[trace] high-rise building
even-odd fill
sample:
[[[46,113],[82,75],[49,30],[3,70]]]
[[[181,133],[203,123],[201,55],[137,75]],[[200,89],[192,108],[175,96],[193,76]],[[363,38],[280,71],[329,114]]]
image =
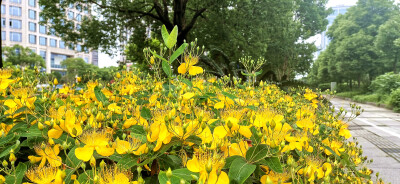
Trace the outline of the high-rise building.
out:
[[[341,14],[345,14],[346,13],[348,8],[352,6],[344,5],[338,5],[340,6],[330,7],[333,9],[333,13],[328,16],[327,18],[329,23],[327,27],[327,30],[329,29],[329,28],[333,23],[337,16]],[[321,51],[325,50],[331,41],[327,35],[327,31],[323,31],[320,35],[321,41],[320,39],[320,44],[318,47],[319,51],[317,53],[317,58]]]
[[[62,39],[54,34],[54,30],[49,29],[46,25],[39,25],[41,18],[39,14],[42,8],[38,5],[38,0],[3,0],[1,4],[1,39],[2,46],[12,46],[17,44],[22,46],[31,48],[34,52],[43,57],[46,63],[46,72],[49,73],[57,71],[64,75],[66,70],[61,65],[61,61],[62,61],[70,57],[78,57],[83,59],[87,63],[94,64],[98,63],[97,51],[91,52],[89,50],[85,49],[80,44],[72,45],[67,45]],[[68,8],[66,16],[75,22],[75,29],[80,29],[82,20],[84,16],[90,16],[89,8],[83,5],[77,5],[71,4]]]

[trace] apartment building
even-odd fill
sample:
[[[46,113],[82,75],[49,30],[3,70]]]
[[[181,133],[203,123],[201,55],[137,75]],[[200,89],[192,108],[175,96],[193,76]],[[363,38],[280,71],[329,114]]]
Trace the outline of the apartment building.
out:
[[[68,45],[59,37],[55,36],[54,31],[50,29],[45,25],[39,25],[41,18],[39,15],[41,8],[38,3],[38,0],[2,0],[1,7],[1,40],[2,46],[12,46],[16,44],[31,48],[34,52],[43,57],[46,62],[46,72],[50,73],[54,71],[60,72],[63,76],[65,73],[65,69],[61,65],[61,61],[71,57],[78,57],[83,59],[88,63],[98,65],[98,52],[85,49],[79,44],[75,45]],[[83,5],[77,5],[71,4],[66,12],[68,19],[74,20],[75,24],[75,29],[80,29],[84,16],[90,16],[89,8]]]

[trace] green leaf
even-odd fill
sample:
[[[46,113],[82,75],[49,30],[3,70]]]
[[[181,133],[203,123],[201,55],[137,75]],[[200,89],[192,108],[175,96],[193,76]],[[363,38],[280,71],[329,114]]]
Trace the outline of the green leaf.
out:
[[[117,165],[122,168],[125,169],[129,169],[133,167],[134,166],[138,165],[138,156],[136,156],[132,154],[124,154],[120,160],[118,160],[118,164]]]
[[[163,70],[169,78],[172,76],[172,71],[168,62],[166,61],[162,61],[162,68]]]
[[[184,51],[188,44],[187,43],[183,43],[172,55],[170,58],[170,59],[169,63],[172,64]]]
[[[65,162],[67,166],[74,168],[76,168],[80,165],[82,161],[78,159],[75,155],[75,149],[78,147],[75,147],[71,149],[68,154]]]
[[[225,159],[225,163],[226,162],[224,166],[224,170],[225,169],[231,168],[230,167],[233,161],[237,159],[237,158],[241,158],[244,159],[244,158],[238,155],[234,155],[236,156],[232,156]]]
[[[236,183],[240,184],[244,183],[249,176],[255,171],[256,167],[256,165],[250,164],[246,162],[243,158],[236,158],[232,163],[230,167],[228,175],[231,183]]]
[[[169,34],[167,30],[165,25],[163,25],[161,29],[162,38],[163,38],[165,45],[167,45],[169,37]]]
[[[263,70],[261,68],[261,70],[257,72],[256,71],[254,75],[257,76],[261,74],[262,74]]]
[[[231,94],[226,92],[222,92],[223,95],[233,100],[235,100],[237,98],[239,98]]]
[[[181,81],[185,84],[190,87],[193,87],[193,85],[191,81],[187,79],[183,78],[181,78]]]
[[[8,134],[7,136],[0,139],[0,147],[4,147],[5,144],[12,142],[18,139],[19,137],[18,135],[14,134]]]
[[[265,160],[268,167],[277,173],[283,173],[283,169],[281,165],[280,161],[278,157],[267,157]]]
[[[21,137],[41,137],[42,135],[41,129],[40,131],[37,124],[36,124],[32,126],[27,130],[27,131],[21,134]]]
[[[93,178],[94,176],[93,171],[91,170],[86,170],[85,172],[79,175],[78,179],[79,183],[84,184],[93,184],[93,181],[89,178]]]
[[[11,183],[18,184],[22,183],[23,178],[25,173],[27,169],[27,167],[25,163],[20,162],[16,168],[15,172],[15,176],[11,176],[11,175],[6,177],[5,183],[8,184],[13,184]]]
[[[253,163],[263,159],[268,156],[268,146],[264,144],[259,144],[257,145],[252,147],[248,149],[248,151],[246,153],[246,160],[249,162]]]
[[[201,145],[202,141],[201,138],[197,137],[199,136],[192,135],[190,136],[184,141],[191,142],[197,145]]]
[[[127,130],[131,131],[130,134],[133,137],[140,140],[142,142],[146,142],[147,138],[146,137],[146,132],[143,127],[144,126],[138,125],[134,125],[132,126],[128,129]]]
[[[167,38],[166,46],[170,49],[172,49],[175,45],[177,41],[178,32],[178,28],[179,27],[175,26],[169,35],[168,40]]]
[[[163,61],[168,62],[166,59],[156,53],[156,52],[149,49],[150,52],[156,57],[162,60]]]
[[[198,173],[194,173],[190,171],[186,168],[182,168],[184,169],[180,169],[174,170],[172,172],[172,176],[170,179],[172,184],[173,183],[180,183],[181,178],[182,179],[185,180],[185,183],[190,184],[190,182],[192,179],[192,175],[194,175],[198,176]],[[166,171],[161,171],[158,176],[159,182],[161,184],[167,184],[165,183],[169,180],[168,179],[166,175]]]
[[[151,112],[148,108],[144,107],[143,106],[140,112],[142,118],[147,119],[151,119],[152,118],[151,113]]]
[[[246,108],[250,109],[254,111],[257,111],[258,108],[255,106],[247,106]]]
[[[107,100],[106,96],[102,93],[100,88],[97,86],[94,88],[95,97],[96,95],[97,100],[103,103],[103,105],[106,104]]]
[[[13,113],[16,114],[23,112],[30,109],[27,108],[29,107],[24,106],[20,108]]]

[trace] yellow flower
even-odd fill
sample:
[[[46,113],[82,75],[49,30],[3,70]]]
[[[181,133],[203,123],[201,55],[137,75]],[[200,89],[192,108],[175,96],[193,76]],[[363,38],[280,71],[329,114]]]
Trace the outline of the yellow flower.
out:
[[[109,146],[109,142],[111,138],[110,134],[103,130],[101,131],[91,130],[84,133],[80,136],[79,135],[80,140],[86,145],[84,147],[76,148],[75,152],[75,156],[79,159],[83,161],[89,161],[93,154],[94,150],[99,154],[103,156],[109,156],[113,154],[114,154],[114,148],[113,148]]]
[[[189,72],[189,75],[195,75],[203,73],[203,68],[197,66],[193,66],[198,63],[198,56],[187,55],[183,57],[185,62],[181,64],[178,68],[178,73],[183,74],[187,74],[185,73]]]
[[[111,166],[113,167],[107,167],[100,170],[99,175],[99,183],[102,184],[130,184],[130,180],[131,180],[133,175],[128,171],[126,170],[121,169],[115,166]]]
[[[262,184],[266,184],[267,177],[274,183],[290,184],[290,182],[285,182],[288,181],[290,179],[290,175],[286,170],[282,173],[277,173],[271,170],[266,166],[261,166],[262,169],[265,170],[265,174],[267,175],[263,175],[260,179],[260,181]]]
[[[335,140],[329,141],[328,138],[327,138],[322,141],[322,143],[323,143],[327,146],[329,146],[338,156],[342,155],[339,153],[342,152],[346,149],[342,148],[343,143]],[[327,149],[324,150],[324,151],[327,155],[331,155],[332,153]]]
[[[6,89],[9,85],[11,83],[15,81],[7,78],[10,78],[12,75],[12,70],[10,69],[0,69],[0,92],[1,92]]]
[[[50,166],[55,167],[61,166],[62,162],[62,160],[60,156],[56,156],[59,154],[60,150],[59,148],[60,146],[59,144],[55,145],[52,149],[51,145],[47,144],[41,144],[43,145],[38,145],[34,146],[34,149],[37,155],[39,155],[39,157],[33,156],[28,156],[29,160],[34,163],[41,161],[39,167],[43,167],[45,164],[47,159],[48,163],[49,161]]]
[[[145,144],[141,144],[141,141],[135,138],[132,138],[129,134],[128,139],[128,141],[121,140],[117,140],[116,143],[116,151],[119,155],[120,154],[132,153],[136,155],[140,155],[146,153],[147,149],[147,145]]]
[[[246,153],[249,147],[247,141],[242,141],[238,143],[234,143],[229,146],[229,156],[232,156],[237,155],[241,156],[245,158],[246,157]]]
[[[120,108],[116,103],[113,103],[108,106],[108,110],[110,110],[110,111],[115,113],[118,114],[122,114],[121,106]]]
[[[5,137],[12,128],[14,125],[15,124],[6,125],[8,124],[0,123],[0,137],[4,137],[3,136]]]
[[[57,118],[60,118],[65,114],[65,120],[61,119],[58,121],[60,121],[59,125],[55,124],[52,129],[48,131],[48,137],[53,138],[57,139],[62,135],[63,131],[67,132],[68,133],[73,137],[79,136],[82,132],[82,128],[73,111],[69,109],[65,112],[65,106],[61,106],[58,111],[57,114],[60,116]]]
[[[227,174],[223,171],[221,171],[221,170],[225,164],[224,157],[220,154],[209,150],[205,150],[199,149],[194,154],[192,159],[187,162],[187,167],[189,171],[201,173],[200,174],[200,178],[199,179],[202,183],[213,184],[228,184],[229,182],[229,178]]]
[[[57,168],[49,166],[44,166],[46,167],[35,167],[28,170],[25,174],[25,175],[28,179],[34,183],[39,184],[61,184],[65,183],[63,181],[65,175],[65,171],[63,171]]]
[[[316,177],[319,179],[324,178],[322,177],[327,176],[331,173],[332,169],[331,164],[327,163],[321,164],[324,162],[318,158],[311,156],[307,157],[306,158],[306,162],[307,166],[306,167],[299,170],[298,173],[302,175],[304,174],[304,176],[308,178],[308,181],[313,181],[317,178]]]

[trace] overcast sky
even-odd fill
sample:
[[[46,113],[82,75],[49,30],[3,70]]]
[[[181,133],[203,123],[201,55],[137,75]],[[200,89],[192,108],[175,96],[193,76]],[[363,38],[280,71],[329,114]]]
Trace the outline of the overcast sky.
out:
[[[113,58],[103,53],[99,53],[99,67],[116,66],[117,66],[116,60],[117,61],[118,61],[120,57],[118,56],[117,56]],[[331,7],[341,5],[355,5],[357,1],[358,0],[329,0],[328,4],[327,2],[327,7]],[[316,36],[316,40],[318,43],[318,36]],[[399,2],[399,0],[395,0],[398,2]],[[318,44],[317,42],[316,44]]]

